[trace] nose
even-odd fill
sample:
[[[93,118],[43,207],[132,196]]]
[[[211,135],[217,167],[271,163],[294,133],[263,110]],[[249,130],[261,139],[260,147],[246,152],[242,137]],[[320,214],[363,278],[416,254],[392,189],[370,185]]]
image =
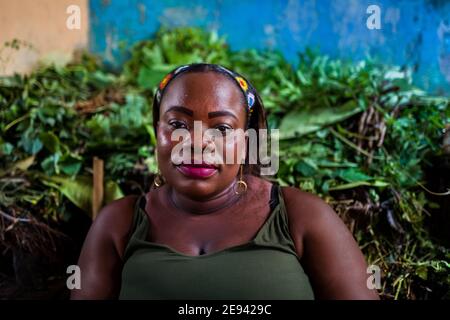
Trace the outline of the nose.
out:
[[[202,125],[202,121],[195,121],[194,124],[194,129],[191,133],[191,150],[194,157],[194,159],[200,159],[202,158],[202,154],[205,149],[211,142],[210,136],[209,138],[207,134],[205,134],[205,133],[208,128],[206,126]]]

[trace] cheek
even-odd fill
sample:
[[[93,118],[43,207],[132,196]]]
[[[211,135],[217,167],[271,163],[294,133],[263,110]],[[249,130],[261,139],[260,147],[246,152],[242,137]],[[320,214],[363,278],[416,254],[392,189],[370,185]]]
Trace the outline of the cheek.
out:
[[[171,130],[165,125],[159,125],[157,131],[158,138],[157,139],[158,147],[165,148],[172,143],[171,138]]]
[[[170,158],[171,151],[173,147],[177,142],[171,140],[172,130],[166,126],[159,126],[157,132],[157,142],[158,158],[163,162],[159,162],[161,163],[167,161],[168,158]]]
[[[159,163],[163,166],[172,164],[173,163],[180,163],[180,159],[182,158],[184,153],[182,151],[186,149],[186,148],[191,149],[191,141],[189,131],[182,129],[178,130],[174,130],[171,126],[167,125],[165,126],[163,125],[158,128],[157,132],[158,136],[157,142],[158,158]]]

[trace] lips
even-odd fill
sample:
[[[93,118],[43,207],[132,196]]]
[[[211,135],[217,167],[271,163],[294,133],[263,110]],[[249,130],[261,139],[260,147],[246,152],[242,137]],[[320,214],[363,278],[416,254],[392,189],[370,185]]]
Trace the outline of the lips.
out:
[[[204,163],[198,164],[183,164],[179,165],[176,167],[181,173],[190,178],[201,179],[209,178],[213,175],[218,171],[218,167],[214,165],[203,162]]]

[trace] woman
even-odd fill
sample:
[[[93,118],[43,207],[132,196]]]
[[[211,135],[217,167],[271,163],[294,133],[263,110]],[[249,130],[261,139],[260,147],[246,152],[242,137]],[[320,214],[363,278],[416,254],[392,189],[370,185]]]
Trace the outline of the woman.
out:
[[[227,135],[234,129],[263,129],[267,128],[263,106],[258,94],[245,78],[221,66],[209,64],[193,64],[177,68],[163,79],[155,96],[153,110],[153,122],[157,140],[157,158],[160,174],[155,181],[155,187],[142,197],[127,196],[104,207],[92,225],[84,244],[79,261],[81,272],[81,289],[72,291],[72,299],[342,299],[378,299],[377,291],[367,288],[366,262],[351,234],[330,206],[317,196],[291,187],[280,187],[258,176],[258,165],[249,165],[248,151],[244,166],[236,160],[237,143],[224,143],[219,151],[233,155],[233,163],[207,162],[201,158],[202,152],[212,144],[204,135],[194,135],[194,120],[202,124],[201,132],[213,128]],[[184,152],[191,151],[193,163],[185,160],[174,164],[173,151],[179,140],[173,141],[173,133],[179,129],[186,131],[192,138]]]

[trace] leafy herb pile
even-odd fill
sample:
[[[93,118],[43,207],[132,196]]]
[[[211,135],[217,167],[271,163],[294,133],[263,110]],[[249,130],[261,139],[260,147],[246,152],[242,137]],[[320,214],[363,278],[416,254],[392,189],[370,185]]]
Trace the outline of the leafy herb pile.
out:
[[[92,186],[92,157],[105,159],[105,202],[147,189],[156,168],[153,153],[155,142],[151,121],[151,98],[157,84],[166,73],[176,66],[190,62],[210,62],[225,65],[249,77],[261,94],[267,110],[270,128],[280,128],[280,169],[276,178],[280,184],[294,186],[319,195],[331,205],[352,230],[369,263],[379,266],[382,270],[381,293],[384,298],[407,299],[449,298],[450,283],[449,218],[442,199],[448,199],[448,179],[431,190],[426,173],[449,159],[443,143],[445,129],[450,119],[450,100],[445,97],[432,97],[412,85],[410,72],[397,67],[385,66],[372,61],[352,62],[332,59],[310,51],[302,52],[294,65],[277,52],[249,50],[231,51],[223,38],[195,29],[160,30],[153,39],[140,42],[132,48],[130,58],[119,75],[109,72],[90,54],[81,54],[66,67],[43,66],[28,76],[0,77],[0,248],[4,261],[8,262],[8,252],[23,252],[36,255],[58,256],[64,234],[57,230],[59,224],[77,214],[76,208],[90,214]],[[433,214],[444,218],[439,226],[434,226]],[[446,173],[448,178],[449,166],[441,166]]]

